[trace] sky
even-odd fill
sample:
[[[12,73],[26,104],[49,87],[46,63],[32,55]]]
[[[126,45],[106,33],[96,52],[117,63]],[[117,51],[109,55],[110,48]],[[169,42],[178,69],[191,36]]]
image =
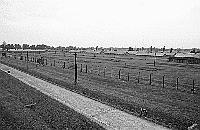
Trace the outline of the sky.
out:
[[[151,46],[160,48],[164,46],[167,48],[200,48],[200,0],[0,0],[0,45],[4,40],[8,43],[31,44],[44,44],[52,46],[58,46],[97,47],[95,46],[104,47],[149,47]]]

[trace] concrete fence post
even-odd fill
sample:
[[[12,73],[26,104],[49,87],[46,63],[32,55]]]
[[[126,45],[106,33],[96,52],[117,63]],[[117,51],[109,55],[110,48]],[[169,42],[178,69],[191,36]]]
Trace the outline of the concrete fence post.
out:
[[[99,73],[97,74],[100,75],[100,66],[98,66]]]
[[[179,83],[179,77],[177,77],[177,84],[176,85],[178,91]]]
[[[130,77],[129,76],[129,72],[127,75],[127,79],[129,82]]]
[[[152,83],[152,73],[150,73],[149,82],[150,86]]]
[[[164,87],[164,83],[165,85],[164,81],[165,75],[163,75],[163,89]]]
[[[65,68],[66,64],[64,61],[63,70]]]
[[[121,76],[120,78],[121,75],[121,69],[119,69],[119,71],[118,76],[120,80]]]
[[[113,71],[111,67],[110,74],[111,79],[113,76],[112,71]]]
[[[193,78],[193,82],[192,91],[193,95],[195,92],[195,82]]]
[[[104,78],[105,76],[106,66],[105,68],[104,66]]]
[[[138,84],[140,80],[140,71],[138,74]]]
[[[82,72],[82,63],[81,66],[80,72]]]

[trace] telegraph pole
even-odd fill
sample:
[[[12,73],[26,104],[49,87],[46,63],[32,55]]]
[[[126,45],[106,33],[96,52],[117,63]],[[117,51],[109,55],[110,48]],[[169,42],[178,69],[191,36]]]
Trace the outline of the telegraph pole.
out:
[[[28,50],[27,52],[27,71],[28,69]]]
[[[155,51],[154,61],[154,65],[155,67],[156,59],[156,53]]]
[[[76,59],[77,57],[77,53],[75,51],[75,85],[77,82],[77,63]]]

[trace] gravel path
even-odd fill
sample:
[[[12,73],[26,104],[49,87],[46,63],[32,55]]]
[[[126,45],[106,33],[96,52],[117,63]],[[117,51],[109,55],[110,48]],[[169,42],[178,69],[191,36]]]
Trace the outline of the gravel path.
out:
[[[2,64],[0,64],[0,69],[7,72],[9,69],[10,71],[10,75],[11,75],[32,87],[53,98],[82,114],[101,125],[102,126],[107,129],[121,129],[132,130],[137,129],[159,130],[163,130],[168,129],[161,126],[151,122],[141,119],[137,117],[116,109],[88,98],[73,92],[67,90],[60,87],[47,82],[29,75],[17,70]]]

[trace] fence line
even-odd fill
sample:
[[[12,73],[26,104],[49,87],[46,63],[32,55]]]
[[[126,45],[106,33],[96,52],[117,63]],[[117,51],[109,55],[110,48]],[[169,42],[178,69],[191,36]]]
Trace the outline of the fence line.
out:
[[[105,77],[110,74],[110,77],[115,78],[116,78],[118,72],[118,79],[122,80],[126,80],[128,82],[132,81],[131,82],[135,81],[138,83],[143,84],[141,83],[145,84],[147,83],[144,83],[149,80],[149,85],[152,85],[156,83],[162,84],[162,88],[166,88],[166,86],[171,86],[175,85],[176,86],[176,90],[187,90],[193,93],[193,95],[196,91],[197,84],[195,83],[195,79],[192,79],[192,82],[187,84],[181,84],[180,79],[180,77],[176,77],[176,83],[171,82],[167,82],[169,81],[169,79],[166,81],[167,78],[166,75],[160,76],[160,80],[156,80],[157,77],[151,73],[149,75],[149,79],[145,78],[145,75],[141,75],[141,74],[140,70],[138,73],[132,73],[125,71],[122,70],[124,69],[119,69],[117,73],[117,69],[112,67],[109,71],[106,66],[93,66],[92,69],[90,65],[90,67],[87,66],[89,65],[85,64],[85,73],[89,73],[89,69],[88,68],[90,68],[90,70],[97,71],[97,75]],[[70,63],[69,61],[67,66],[65,61],[63,62],[62,60],[56,61],[58,60],[53,60],[53,64],[50,59],[49,61],[46,57],[45,61],[47,67],[47,65],[55,66],[55,67],[59,66],[64,69],[65,69],[68,65],[68,69],[71,65],[69,65]],[[37,62],[38,56],[30,56],[29,59],[30,62]],[[22,60],[26,61],[28,60],[26,56],[23,56]],[[81,63],[81,67],[80,72],[83,72],[83,66]],[[14,57],[13,59],[18,60],[19,58]],[[124,74],[123,73],[123,72],[128,72]],[[145,82],[141,82],[141,81],[145,81]],[[182,87],[185,86],[187,87]],[[20,59],[21,61],[21,58]],[[92,74],[92,71],[91,72]]]

